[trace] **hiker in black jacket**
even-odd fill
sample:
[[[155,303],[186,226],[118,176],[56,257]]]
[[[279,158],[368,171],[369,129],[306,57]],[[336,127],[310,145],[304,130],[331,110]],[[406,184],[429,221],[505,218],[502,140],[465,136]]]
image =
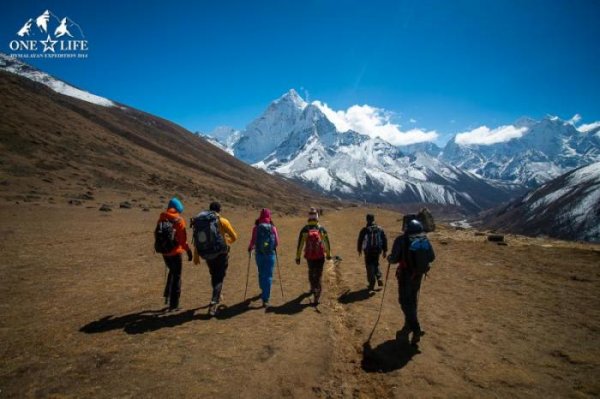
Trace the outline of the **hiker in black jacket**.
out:
[[[385,259],[388,250],[387,239],[384,230],[374,223],[375,216],[367,213],[366,218],[367,225],[360,230],[357,242],[357,250],[359,258],[364,251],[364,258],[367,275],[368,285],[368,290],[373,292],[376,280],[380,287],[383,286],[382,274],[379,267],[379,256],[382,255]]]
[[[392,248],[392,252],[388,258],[390,264],[399,264],[396,273],[399,290],[399,302],[405,317],[405,323],[399,334],[408,336],[412,331],[411,344],[416,345],[423,334],[418,319],[417,311],[418,303],[418,295],[423,276],[429,269],[429,263],[434,262],[435,256],[432,246],[423,230],[422,224],[416,220],[411,220],[407,225],[404,234],[396,238]]]

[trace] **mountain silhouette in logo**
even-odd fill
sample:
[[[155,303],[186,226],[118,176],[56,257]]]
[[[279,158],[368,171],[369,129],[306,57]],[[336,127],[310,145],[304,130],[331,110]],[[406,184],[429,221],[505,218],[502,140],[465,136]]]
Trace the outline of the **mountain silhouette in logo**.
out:
[[[45,37],[45,36],[53,34],[55,38],[60,38],[64,36],[75,38],[74,33],[81,38],[85,37],[81,28],[80,25],[67,16],[60,18],[48,9],[37,17],[28,19],[17,32],[17,36],[24,37],[35,36],[36,34],[40,34]],[[36,29],[31,29],[35,20]]]

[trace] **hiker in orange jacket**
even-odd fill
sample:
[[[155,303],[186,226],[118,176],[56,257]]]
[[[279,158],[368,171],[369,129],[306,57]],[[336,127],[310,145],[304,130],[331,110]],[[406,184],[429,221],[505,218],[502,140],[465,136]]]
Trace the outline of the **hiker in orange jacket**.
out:
[[[185,220],[180,216],[184,209],[183,205],[179,199],[173,197],[169,202],[166,211],[161,213],[158,222],[170,221],[175,232],[174,236],[176,243],[174,248],[170,251],[162,254],[164,261],[169,271],[163,295],[166,303],[169,307],[169,311],[174,311],[179,309],[179,303],[181,291],[182,259],[182,253],[187,253],[188,261],[192,261],[192,252],[187,242],[186,226]]]

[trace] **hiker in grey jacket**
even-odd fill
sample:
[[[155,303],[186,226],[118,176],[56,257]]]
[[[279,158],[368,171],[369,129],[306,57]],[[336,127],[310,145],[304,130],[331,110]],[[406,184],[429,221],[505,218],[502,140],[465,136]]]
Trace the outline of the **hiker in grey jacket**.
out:
[[[405,323],[399,334],[408,336],[412,331],[411,344],[416,345],[423,334],[418,318],[417,312],[418,302],[418,296],[423,276],[429,269],[429,264],[434,261],[435,255],[431,244],[423,231],[423,227],[419,221],[415,220],[411,220],[408,224],[405,233],[395,239],[392,249],[392,253],[387,257],[390,264],[399,264],[396,273],[399,290],[399,302],[405,317]]]

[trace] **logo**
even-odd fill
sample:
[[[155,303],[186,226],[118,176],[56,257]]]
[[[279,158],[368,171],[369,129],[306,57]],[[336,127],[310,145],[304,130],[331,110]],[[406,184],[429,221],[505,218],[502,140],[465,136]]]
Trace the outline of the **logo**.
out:
[[[18,58],[87,58],[89,49],[87,40],[79,24],[67,16],[60,18],[48,9],[40,15],[34,18],[29,18],[16,33],[17,38],[11,40],[8,44],[9,49],[13,52],[11,56]]]

